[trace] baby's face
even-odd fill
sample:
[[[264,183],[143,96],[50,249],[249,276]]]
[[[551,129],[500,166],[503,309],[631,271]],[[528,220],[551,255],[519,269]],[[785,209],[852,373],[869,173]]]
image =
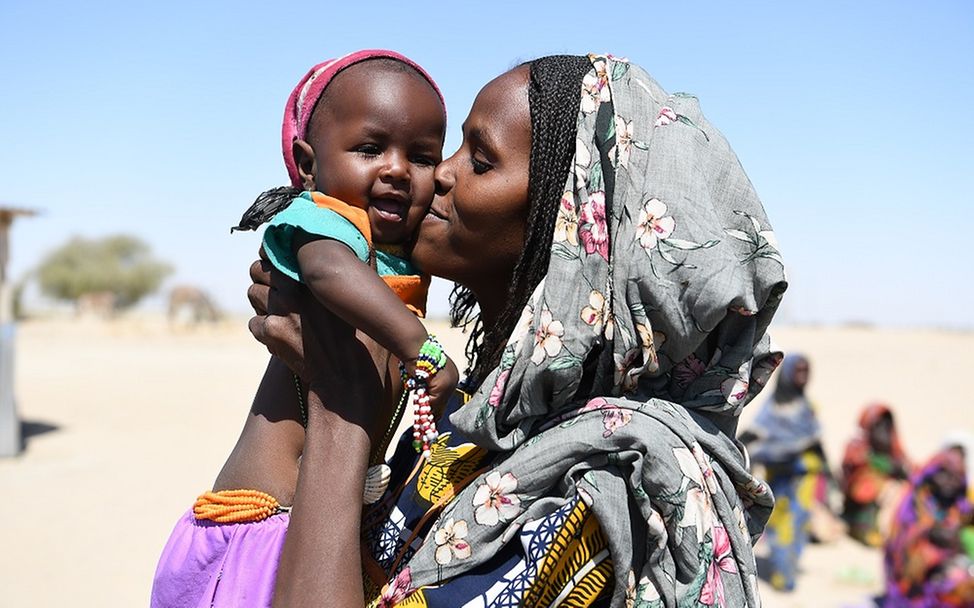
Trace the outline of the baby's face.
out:
[[[308,142],[315,151],[315,181],[317,190],[366,210],[371,224],[373,241],[377,243],[398,244],[410,241],[430,205],[434,192],[434,169],[441,159],[445,120],[445,115],[438,95],[422,77],[412,71],[400,72],[384,68],[370,68],[368,61],[341,72],[328,86],[327,96],[315,111],[308,134]]]

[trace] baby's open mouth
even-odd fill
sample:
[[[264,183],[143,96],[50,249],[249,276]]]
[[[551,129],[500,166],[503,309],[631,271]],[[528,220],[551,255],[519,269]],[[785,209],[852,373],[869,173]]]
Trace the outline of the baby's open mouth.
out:
[[[370,207],[375,210],[379,217],[388,221],[401,221],[405,219],[406,211],[408,204],[404,202],[391,199],[383,198],[381,199],[373,199],[370,203]]]

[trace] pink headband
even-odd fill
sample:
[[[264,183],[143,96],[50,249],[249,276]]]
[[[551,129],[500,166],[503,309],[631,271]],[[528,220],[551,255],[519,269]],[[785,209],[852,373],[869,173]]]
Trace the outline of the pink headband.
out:
[[[445,103],[441,92],[433,80],[425,70],[413,61],[398,53],[386,50],[360,50],[339,58],[326,61],[315,66],[301,79],[287,100],[282,128],[282,148],[285,164],[293,186],[298,188],[302,187],[293,153],[293,142],[297,139],[305,139],[310,118],[313,110],[324,89],[337,73],[347,67],[364,60],[376,58],[389,58],[397,60],[413,68],[427,80],[436,92],[445,109]]]

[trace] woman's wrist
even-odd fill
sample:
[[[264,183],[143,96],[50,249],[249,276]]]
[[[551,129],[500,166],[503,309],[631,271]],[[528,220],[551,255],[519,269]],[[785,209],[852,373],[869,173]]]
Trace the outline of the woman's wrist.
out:
[[[360,428],[368,437],[370,425],[370,418],[377,414],[361,396],[351,391],[335,391],[334,380],[319,376],[313,376],[307,386],[308,412],[309,429],[313,424],[322,427],[324,434],[349,434]]]
[[[352,411],[335,411],[321,404],[319,388],[311,385],[308,393],[309,413],[306,443],[311,442],[316,444],[322,453],[333,453],[341,456],[337,460],[344,469],[356,469],[360,463],[364,475],[371,448],[371,442],[367,426],[363,424],[364,416],[354,415]],[[327,463],[334,464],[336,460],[326,458]],[[353,475],[351,477],[360,481],[362,476]]]

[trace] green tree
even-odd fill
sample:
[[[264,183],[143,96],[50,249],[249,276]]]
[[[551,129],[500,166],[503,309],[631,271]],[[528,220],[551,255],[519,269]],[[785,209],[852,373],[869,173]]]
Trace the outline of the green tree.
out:
[[[109,292],[115,295],[116,306],[123,308],[133,305],[145,296],[157,290],[164,278],[172,272],[171,266],[152,257],[149,247],[138,238],[126,235],[116,235],[94,240],[76,237],[48,255],[37,268],[37,277],[41,291],[48,296],[61,300],[75,302],[83,295],[92,293]]]

